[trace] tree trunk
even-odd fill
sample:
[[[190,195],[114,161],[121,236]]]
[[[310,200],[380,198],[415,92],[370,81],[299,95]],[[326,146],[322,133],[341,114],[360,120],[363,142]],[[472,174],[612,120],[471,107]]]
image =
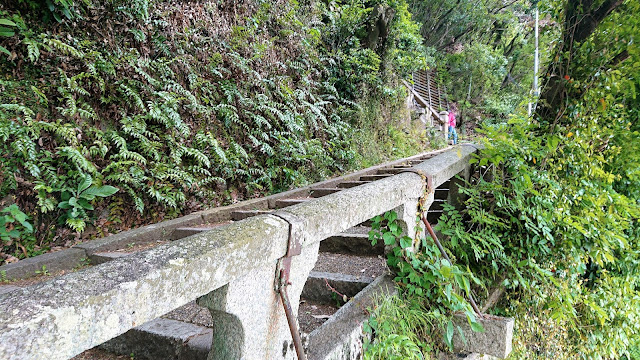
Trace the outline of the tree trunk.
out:
[[[562,112],[568,98],[576,98],[581,96],[582,89],[567,86],[574,73],[572,60],[578,44],[586,40],[595,30],[602,21],[622,4],[624,0],[607,0],[597,8],[592,0],[567,0],[565,6],[565,20],[563,30],[563,39],[556,49],[553,63],[548,68],[546,74],[546,82],[540,96],[540,103],[537,108],[537,115],[544,121],[554,121]]]

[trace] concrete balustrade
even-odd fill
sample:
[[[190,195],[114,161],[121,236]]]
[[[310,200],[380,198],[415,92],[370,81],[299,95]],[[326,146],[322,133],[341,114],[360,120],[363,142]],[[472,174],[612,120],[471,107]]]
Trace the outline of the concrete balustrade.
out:
[[[277,262],[286,254],[289,235],[289,223],[277,216],[266,214],[252,217],[105,263],[22,289],[0,295],[0,359],[67,359],[194,300],[212,312],[215,330],[209,359],[296,359],[291,337],[280,299],[274,289]],[[303,252],[293,258],[288,292],[295,314],[303,286],[317,259],[320,242],[387,211],[395,209],[407,234],[412,237],[415,233],[417,204],[425,185],[422,177],[414,173],[405,172],[300,203],[281,210],[301,219]],[[470,145],[461,145],[421,163],[414,167],[432,176],[434,188],[468,168],[468,161],[476,148]],[[435,199],[431,191],[425,205],[429,206]]]

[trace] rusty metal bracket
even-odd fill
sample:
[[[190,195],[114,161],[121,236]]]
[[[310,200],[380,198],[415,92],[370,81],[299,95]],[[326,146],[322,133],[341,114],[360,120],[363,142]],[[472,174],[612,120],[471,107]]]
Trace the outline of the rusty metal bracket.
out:
[[[291,266],[293,256],[300,255],[302,251],[303,225],[303,220],[297,216],[287,212],[281,211],[270,214],[282,219],[289,224],[289,229],[287,251],[284,257],[278,260],[276,271],[276,277],[274,289],[278,292],[282,301],[289,328],[291,333],[298,359],[301,360],[306,360],[306,356],[300,335],[287,291],[287,286],[291,284],[289,280],[290,276]]]
[[[426,181],[427,193],[431,193],[435,191],[435,189],[433,185],[433,176],[427,173],[423,170],[418,169],[414,168],[410,168],[410,169],[403,170],[403,171],[399,173],[412,173],[420,175]]]
[[[281,211],[270,214],[280,218],[289,224],[289,229],[287,249],[285,256],[278,261],[277,272],[277,277],[275,286],[275,290],[279,292],[281,287],[287,286],[289,283],[290,272],[292,257],[301,254],[302,248],[302,219],[290,213]]]

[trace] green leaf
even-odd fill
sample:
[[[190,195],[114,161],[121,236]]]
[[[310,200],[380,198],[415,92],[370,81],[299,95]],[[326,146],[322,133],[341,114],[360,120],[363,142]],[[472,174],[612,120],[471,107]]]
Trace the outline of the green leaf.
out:
[[[400,239],[400,247],[404,248],[408,248],[411,247],[412,243],[411,239],[410,238],[405,236]]]
[[[26,222],[21,222],[21,224],[25,229],[28,233],[32,233],[33,231],[33,227],[31,223],[24,221]]]
[[[480,323],[476,321],[471,321],[473,322],[470,322],[471,329],[475,332],[483,332],[485,331],[484,327]]]
[[[11,26],[17,26],[14,22],[5,18],[0,18],[0,25]]]
[[[447,325],[445,341],[448,346],[451,347],[452,347],[452,340],[454,333],[454,325],[452,321],[450,319]]]
[[[61,193],[61,200],[64,201],[68,201],[71,197],[71,193],[68,191],[66,190]]]
[[[387,232],[382,235],[383,236],[384,244],[387,245],[394,245],[396,241],[396,237],[392,234]]]
[[[78,191],[77,189],[78,194],[85,190],[86,189],[91,185],[92,181],[92,179],[90,175],[85,175],[83,180],[82,180],[78,186]]]
[[[0,52],[8,55],[11,55],[11,52],[4,47],[2,46],[0,46]]]
[[[58,208],[63,209],[67,209],[71,208],[71,204],[70,206],[69,201],[62,201],[58,204]]]
[[[390,211],[384,214],[384,218],[388,220],[389,224],[397,219],[397,213],[394,211]]]
[[[96,187],[94,186],[86,190],[83,194],[84,195],[91,195],[101,197],[107,197],[112,195],[119,191],[119,189],[109,185],[104,185],[106,186]]]
[[[79,207],[80,206],[77,201],[78,199],[74,197],[73,197],[69,199],[68,203],[75,208],[75,207]]]
[[[440,272],[444,278],[450,278],[451,274],[451,267],[445,265],[440,268]]]
[[[468,278],[466,276],[462,276],[462,279],[463,283],[462,287],[465,291],[466,293],[470,293],[470,284]]]
[[[83,208],[87,210],[94,210],[94,208],[86,199],[82,198],[81,198],[79,199],[78,200],[78,204]]]
[[[68,218],[66,221],[67,224],[76,231],[81,232],[83,232],[85,228],[86,224],[84,220],[80,219],[74,219]]]
[[[15,32],[11,29],[3,27],[0,27],[0,36],[5,37],[11,37],[15,35]]]

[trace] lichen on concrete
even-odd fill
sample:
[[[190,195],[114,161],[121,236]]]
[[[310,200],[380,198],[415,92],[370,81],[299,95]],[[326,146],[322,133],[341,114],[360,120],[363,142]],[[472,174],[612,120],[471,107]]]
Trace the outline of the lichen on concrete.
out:
[[[249,219],[139,253],[23,289],[0,295],[0,359],[66,359],[159,316],[250,272],[261,264],[273,263],[284,255],[288,236],[287,225],[284,221],[266,216]]]

